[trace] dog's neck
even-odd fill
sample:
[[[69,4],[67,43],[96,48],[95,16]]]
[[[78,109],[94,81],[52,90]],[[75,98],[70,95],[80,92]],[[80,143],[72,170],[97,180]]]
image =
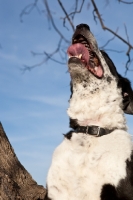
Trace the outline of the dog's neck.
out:
[[[78,125],[82,126],[86,126],[95,125],[106,128],[111,129],[115,128],[120,129],[126,129],[126,123],[124,115],[122,108],[122,98],[121,91],[118,87],[116,82],[115,77],[111,77],[111,81],[107,81],[107,76],[100,80],[98,79],[94,79],[94,77],[91,81],[91,76],[89,82],[89,83],[82,82],[78,83],[77,81],[73,80],[73,92],[72,96],[70,100],[70,105],[67,112],[68,112],[69,117],[76,120]]]

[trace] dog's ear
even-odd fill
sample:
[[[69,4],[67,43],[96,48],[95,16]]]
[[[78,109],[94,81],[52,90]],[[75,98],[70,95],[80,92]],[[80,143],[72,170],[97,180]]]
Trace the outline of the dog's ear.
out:
[[[118,83],[119,87],[123,88],[122,89],[123,103],[123,109],[126,114],[132,114],[133,116],[133,90],[132,90],[130,81],[126,78],[122,77],[119,73],[118,77],[119,75],[119,79]]]
[[[104,58],[109,68],[111,73],[113,73],[111,74],[117,78],[115,79],[119,79],[119,75],[115,66],[113,62],[105,51],[101,50],[102,55]]]
[[[133,116],[133,90],[132,90],[130,81],[126,78],[123,77],[118,73],[116,68],[114,64],[110,58],[107,53],[101,50],[101,52],[105,60],[109,67],[110,71],[111,72],[113,76],[115,76],[118,81],[118,88],[119,86],[122,90],[123,102],[123,109],[126,114],[132,114]]]

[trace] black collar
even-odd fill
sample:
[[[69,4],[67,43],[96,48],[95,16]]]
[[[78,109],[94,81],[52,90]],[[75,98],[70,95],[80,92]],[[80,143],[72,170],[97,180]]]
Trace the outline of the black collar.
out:
[[[74,132],[77,133],[83,133],[88,134],[93,136],[98,137],[109,134],[110,133],[115,129],[110,130],[105,128],[101,128],[100,126],[79,126],[75,129],[70,131],[66,134],[64,134],[65,137],[70,140],[72,136],[72,135]]]
[[[101,136],[111,133],[113,130],[111,130],[97,126],[93,126],[95,125],[91,126],[78,126],[74,131],[74,132],[79,133],[84,133],[98,137]]]
[[[73,133],[83,133],[97,137],[98,137],[106,135],[110,133],[114,130],[116,129],[111,129],[111,130],[97,126],[91,125],[93,126],[77,126],[77,128],[74,128],[76,129],[70,131],[66,134],[63,134],[66,138],[70,140],[72,136]]]

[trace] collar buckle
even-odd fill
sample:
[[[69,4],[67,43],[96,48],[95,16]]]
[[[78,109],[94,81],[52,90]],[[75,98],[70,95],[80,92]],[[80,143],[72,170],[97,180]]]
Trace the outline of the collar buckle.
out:
[[[89,125],[88,127],[87,125],[86,130],[86,134],[88,134]]]
[[[96,134],[93,136],[98,137],[100,134],[100,129],[101,129],[98,125],[96,132],[95,130]],[[89,125],[88,127],[87,125],[85,133],[88,134],[89,132],[88,133],[89,129]]]
[[[99,126],[91,125],[93,126],[77,126],[77,127],[74,131],[77,133],[83,133],[87,134],[92,135],[95,137],[97,137],[101,136],[106,135],[112,132],[114,129],[108,130],[110,129],[103,128]]]
[[[97,129],[97,133],[96,137],[98,137],[100,133],[100,128],[99,125]]]

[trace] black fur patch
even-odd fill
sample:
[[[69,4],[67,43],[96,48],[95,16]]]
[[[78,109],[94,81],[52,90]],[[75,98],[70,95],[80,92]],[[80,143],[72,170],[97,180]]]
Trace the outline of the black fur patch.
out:
[[[114,64],[108,55],[105,51],[101,50],[101,52],[109,68],[111,73],[112,73],[112,75],[116,77],[117,80],[119,76],[119,75]]]
[[[132,152],[131,159],[126,161],[126,170],[127,174],[125,179],[120,180],[120,182],[118,186],[118,187],[115,188],[115,187],[109,184],[105,184],[102,189],[101,196],[101,200],[133,200],[133,154]]]
[[[65,137],[66,138],[70,140],[74,131],[70,131],[66,134],[63,134]]]
[[[119,199],[124,200],[133,200],[133,154],[132,152],[131,158],[130,162],[128,159],[126,162],[127,166],[126,169],[127,173],[126,178],[121,180],[118,187],[117,186],[118,195]]]
[[[75,128],[76,130],[78,126],[79,126],[76,119],[72,119],[70,118],[69,126],[75,130]]]
[[[101,200],[119,200],[118,196],[117,198],[117,193],[115,187],[110,184],[105,184],[102,189],[101,196]]]
[[[107,78],[107,82],[111,83],[112,79],[109,75]]]
[[[110,70],[110,71],[115,78],[116,76],[116,79],[118,83],[118,87],[122,89],[123,103],[123,109],[126,114],[133,114],[133,93],[130,81],[126,78],[122,77],[117,71],[115,66],[111,59],[109,57],[107,53],[101,50],[101,52]],[[124,95],[127,94],[127,96]]]

